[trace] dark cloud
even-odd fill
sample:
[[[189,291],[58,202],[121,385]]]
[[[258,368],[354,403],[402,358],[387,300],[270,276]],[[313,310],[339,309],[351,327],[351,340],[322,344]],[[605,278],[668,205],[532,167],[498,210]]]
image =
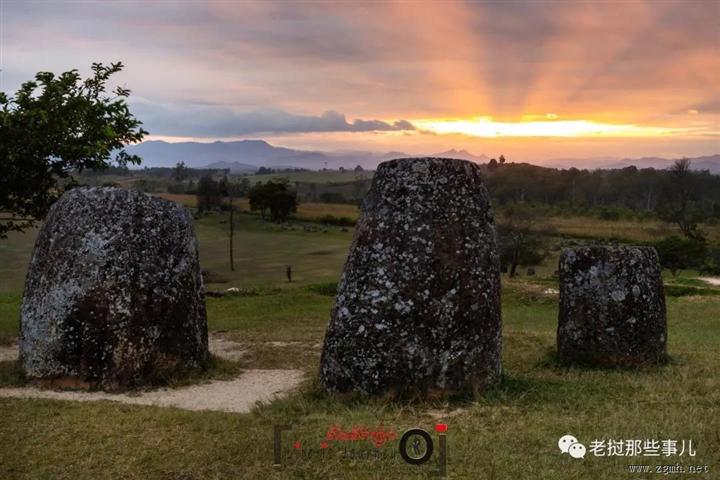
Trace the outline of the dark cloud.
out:
[[[131,107],[135,115],[144,122],[145,127],[154,135],[206,137],[236,137],[260,134],[283,134],[329,132],[359,132],[404,131],[416,130],[410,121],[402,120],[390,122],[379,120],[367,120],[357,119],[350,122],[345,115],[334,111],[327,111],[318,116],[293,114],[277,109],[267,109],[237,112],[231,109],[219,106],[199,105],[161,105],[145,102],[134,102]]]

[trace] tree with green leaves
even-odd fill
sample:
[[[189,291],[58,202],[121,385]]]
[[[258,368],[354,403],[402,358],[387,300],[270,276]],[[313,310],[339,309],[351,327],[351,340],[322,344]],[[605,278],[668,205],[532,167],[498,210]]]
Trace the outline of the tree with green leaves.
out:
[[[701,209],[697,207],[695,195],[696,179],[691,170],[691,161],[686,158],[676,161],[668,170],[669,174],[668,183],[668,200],[660,209],[661,218],[671,223],[675,223],[686,238],[697,241],[705,241],[705,236],[699,224],[703,220],[704,215]]]
[[[535,225],[541,221],[539,213],[535,211],[525,204],[519,203],[505,208],[497,223],[499,248],[502,265],[509,265],[509,277],[514,277],[518,266],[523,265],[529,266],[539,264],[545,256],[543,241],[533,230]]]
[[[189,169],[184,162],[178,162],[174,168],[172,174],[173,179],[177,182],[182,182],[190,177]]]
[[[221,184],[208,175],[203,175],[198,182],[196,193],[198,213],[201,213],[221,208],[223,193]]]
[[[126,145],[141,141],[148,132],[141,128],[142,123],[131,114],[126,100],[130,93],[127,88],[117,87],[110,95],[107,91],[109,78],[123,68],[122,62],[106,65],[97,62],[92,65],[92,75],[84,80],[76,69],[57,75],[50,72],[39,72],[32,81],[25,82],[13,96],[0,91],[0,238],[4,238],[9,231],[22,231],[44,217],[52,204],[64,191],[77,185],[73,174],[88,170],[102,170],[114,164],[121,166],[140,163],[140,158],[125,151]]]
[[[265,211],[270,210],[271,221],[283,221],[287,219],[290,214],[296,212],[298,204],[297,196],[297,192],[290,189],[287,179],[274,179],[266,183],[259,182],[252,188],[248,194],[251,210],[260,210],[262,218],[265,218]]]
[[[707,254],[707,246],[705,241],[675,236],[670,236],[656,242],[654,245],[658,253],[661,266],[670,270],[674,277],[679,270],[693,268],[701,268],[704,264]]]

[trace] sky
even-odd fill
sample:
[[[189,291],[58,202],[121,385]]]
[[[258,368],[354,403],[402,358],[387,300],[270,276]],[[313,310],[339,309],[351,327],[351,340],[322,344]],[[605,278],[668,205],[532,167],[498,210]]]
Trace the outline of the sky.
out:
[[[76,68],[86,74],[93,62],[123,61],[126,69],[116,76],[116,83],[131,89],[131,109],[150,133],[149,139],[207,141],[263,138],[272,144],[304,149],[392,151],[429,154],[453,148],[524,161],[565,158],[663,156],[672,158],[720,153],[720,0],[488,1],[241,2],[237,1],[64,1],[0,0],[0,90],[10,94],[38,71],[60,72]]]

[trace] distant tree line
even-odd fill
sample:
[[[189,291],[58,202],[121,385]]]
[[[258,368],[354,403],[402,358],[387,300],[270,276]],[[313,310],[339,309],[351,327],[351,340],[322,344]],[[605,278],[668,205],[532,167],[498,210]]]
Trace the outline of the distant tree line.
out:
[[[618,219],[622,210],[648,212],[654,216],[677,226],[679,234],[645,243],[655,247],[658,252],[662,266],[674,274],[683,269],[694,269],[714,275],[720,274],[720,246],[707,241],[703,224],[715,224],[720,216],[720,176],[704,171],[693,171],[689,160],[677,160],[668,170],[638,169],[631,167],[619,170],[600,171],[546,169],[525,164],[513,165],[495,161],[488,164],[488,188],[501,212],[497,225],[501,262],[512,278],[519,265],[533,265],[539,263],[547,253],[545,240],[534,227],[542,222],[542,217],[549,212],[548,206],[563,206],[569,210],[581,208],[597,211],[601,217],[609,220]]]
[[[254,173],[257,175],[265,175],[269,174],[286,173],[303,172],[310,171],[305,168],[273,168],[262,166]]]
[[[575,168],[561,170],[520,163],[498,163],[486,165],[487,186],[495,205],[504,205],[518,202],[565,207],[572,209],[593,209],[599,212],[604,208],[608,219],[621,214],[622,210],[653,212],[662,216],[668,215],[680,199],[684,202],[686,214],[700,215],[704,218],[720,218],[720,175],[714,175],[706,171],[694,171],[689,169],[689,163],[685,162],[678,171],[677,165],[668,170],[638,169],[634,166],[612,170],[583,170]],[[679,177],[685,187],[682,192],[676,189]]]

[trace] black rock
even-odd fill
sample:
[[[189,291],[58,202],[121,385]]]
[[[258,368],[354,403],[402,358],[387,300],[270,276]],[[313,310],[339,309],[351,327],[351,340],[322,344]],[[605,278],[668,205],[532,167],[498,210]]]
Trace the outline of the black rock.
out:
[[[175,371],[204,366],[208,358],[207,324],[196,238],[189,212],[178,204],[136,192],[115,188],[76,188],[64,194],[51,209],[39,234],[28,270],[21,312],[20,358],[25,374],[30,378],[73,381],[81,385],[113,389],[144,384]]]
[[[662,363],[666,358],[666,342],[667,336],[665,303],[660,265],[656,251],[651,247],[580,247],[563,251],[559,261],[560,283],[560,302],[557,341],[559,358],[567,362],[603,367],[635,367]]]
[[[493,214],[478,165],[470,162],[452,159],[422,158],[387,161],[379,166],[363,204],[346,264],[340,280],[321,359],[320,380],[327,390],[335,392],[355,391],[364,394],[397,394],[409,391],[430,393],[460,390],[465,387],[484,388],[498,379],[501,369],[501,320],[499,260]]]

